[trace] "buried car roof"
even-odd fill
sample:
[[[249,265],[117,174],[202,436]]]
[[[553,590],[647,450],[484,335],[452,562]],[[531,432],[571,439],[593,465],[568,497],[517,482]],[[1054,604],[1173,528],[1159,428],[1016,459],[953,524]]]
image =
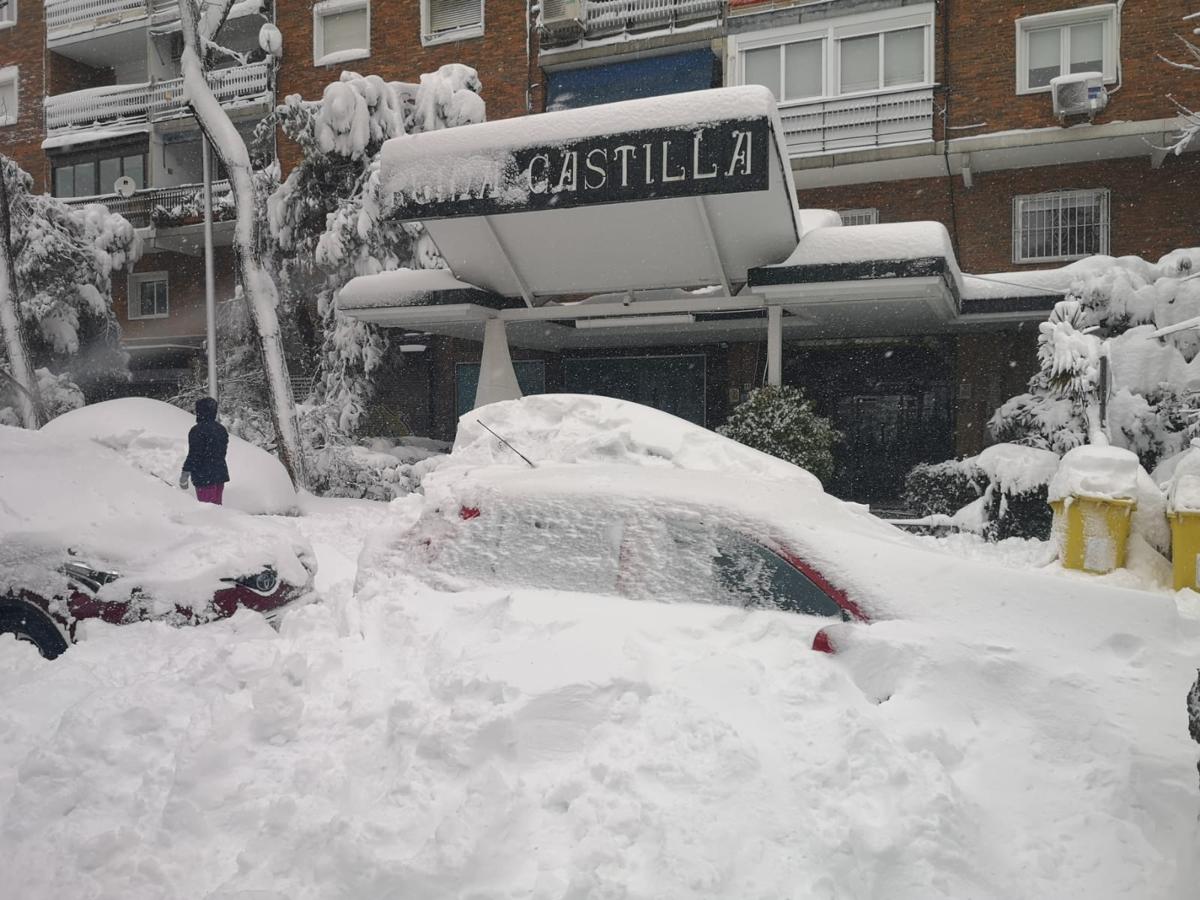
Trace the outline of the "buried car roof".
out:
[[[457,436],[448,464],[524,464],[517,452],[539,465],[550,462],[602,464],[714,472],[780,481],[819,492],[821,482],[808,471],[673,415],[636,403],[596,395],[546,394],[486,405],[461,416]],[[509,443],[505,446],[495,435]]]

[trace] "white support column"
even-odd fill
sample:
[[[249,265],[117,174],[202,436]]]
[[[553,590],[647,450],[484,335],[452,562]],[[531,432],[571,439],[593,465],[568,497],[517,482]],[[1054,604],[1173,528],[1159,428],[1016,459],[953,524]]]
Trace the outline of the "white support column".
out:
[[[767,348],[767,385],[777,387],[782,385],[782,307],[772,304],[768,309]]]
[[[496,318],[486,320],[482,352],[479,381],[473,409],[492,403],[522,398],[509,350],[504,321]]]

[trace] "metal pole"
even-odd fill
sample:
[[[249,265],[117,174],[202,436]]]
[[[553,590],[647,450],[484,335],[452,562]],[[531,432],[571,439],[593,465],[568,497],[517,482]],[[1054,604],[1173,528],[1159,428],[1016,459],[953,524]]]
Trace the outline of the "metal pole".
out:
[[[212,178],[209,142],[206,135],[202,135],[203,192],[204,200],[204,242],[206,309],[206,331],[208,386],[209,395],[215,400],[218,396],[216,358],[216,316],[214,274],[212,210]]]

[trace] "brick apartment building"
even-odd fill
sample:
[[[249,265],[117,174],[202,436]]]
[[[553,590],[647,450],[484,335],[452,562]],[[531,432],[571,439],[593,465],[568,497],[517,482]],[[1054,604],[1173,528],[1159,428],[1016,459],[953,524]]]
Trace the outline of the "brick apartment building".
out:
[[[1195,221],[1182,197],[1200,174],[1200,154],[1166,155],[1177,112],[1171,97],[1195,106],[1200,78],[1166,64],[1192,5],[1188,0],[1157,0],[1128,10],[1123,2],[959,0],[541,0],[388,0],[278,0],[273,16],[283,34],[284,52],[273,93],[264,62],[226,71],[221,94],[246,132],[287,93],[314,99],[343,67],[406,82],[451,60],[479,69],[490,119],[723,85],[763,83],[777,95],[800,207],[840,210],[847,225],[934,219],[950,230],[958,263],[967,272],[994,273],[1051,268],[1092,253],[1158,255],[1196,242]],[[151,251],[116,292],[126,342],[151,377],[169,377],[200,345],[203,328],[198,226],[188,214],[199,179],[198,131],[177,97],[178,24],[172,24],[174,0],[56,0],[9,0],[0,13],[0,100],[19,112],[0,132],[6,151],[61,197],[99,194],[142,227]],[[931,333],[896,334],[870,315],[814,339],[785,335],[784,382],[804,384],[861,455],[887,457],[895,474],[916,460],[978,450],[985,440],[985,421],[998,403],[1021,388],[1033,366],[1035,323],[1045,315],[1048,301]],[[512,348],[526,390],[579,389],[583,371],[611,392],[643,400],[646,383],[667,380],[679,394],[699,393],[703,421],[715,426],[760,375],[758,345],[709,340],[554,353]],[[393,397],[411,428],[445,437],[471,398],[479,344],[435,336],[426,354],[397,362]],[[244,2],[231,39],[253,50],[261,17]],[[127,201],[110,195],[114,172],[133,176],[141,190]],[[219,249],[219,292],[233,292],[229,250]],[[1074,110],[1069,101],[1089,90],[1107,101]],[[277,152],[285,168],[296,160],[295,149],[281,141]]]

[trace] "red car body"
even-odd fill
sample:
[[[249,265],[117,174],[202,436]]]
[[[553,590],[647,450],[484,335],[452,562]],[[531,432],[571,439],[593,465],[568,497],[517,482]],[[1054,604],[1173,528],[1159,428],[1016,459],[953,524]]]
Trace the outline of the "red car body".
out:
[[[199,624],[232,616],[239,608],[250,609],[271,618],[305,595],[311,587],[311,578],[305,585],[293,585],[279,579],[268,569],[251,578],[228,579],[230,586],[217,591],[203,610],[176,603],[172,612],[149,614],[147,599],[135,589],[127,599],[101,599],[94,588],[100,586],[67,572],[66,590],[49,598],[29,589],[10,590],[0,597],[0,633],[11,633],[36,645],[44,657],[54,659],[75,641],[78,624],[89,619],[117,625],[149,620],[164,620],[176,625]]]

